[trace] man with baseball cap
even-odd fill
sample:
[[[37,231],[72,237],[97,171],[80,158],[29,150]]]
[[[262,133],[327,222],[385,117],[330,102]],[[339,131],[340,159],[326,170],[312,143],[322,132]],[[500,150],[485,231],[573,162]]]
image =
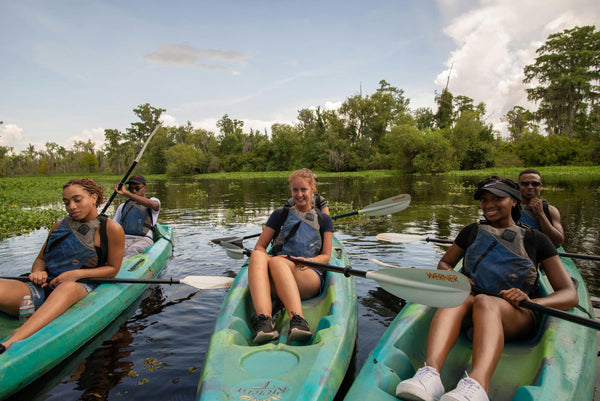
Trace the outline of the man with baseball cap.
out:
[[[145,250],[153,244],[153,231],[157,221],[159,212],[161,205],[159,199],[154,197],[149,198],[145,196],[146,190],[146,179],[140,175],[133,175],[122,188],[115,187],[115,192],[130,199],[123,203],[117,208],[114,218],[115,221],[122,225],[125,233],[125,249],[124,260]]]

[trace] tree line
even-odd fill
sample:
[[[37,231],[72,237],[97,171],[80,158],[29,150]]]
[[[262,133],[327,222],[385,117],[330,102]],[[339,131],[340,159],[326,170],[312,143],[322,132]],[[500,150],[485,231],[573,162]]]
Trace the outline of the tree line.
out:
[[[174,176],[225,171],[285,171],[303,167],[324,171],[353,171],[375,169],[397,169],[409,173],[436,173],[448,171],[512,166],[591,165],[600,163],[600,33],[592,26],[582,26],[552,34],[537,51],[535,62],[524,68],[524,82],[533,85],[527,92],[528,99],[539,106],[535,112],[516,105],[503,118],[510,135],[504,139],[486,119],[486,105],[463,95],[452,94],[447,86],[434,97],[437,109],[423,108],[411,109],[403,91],[381,79],[378,89],[371,95],[356,94],[347,98],[338,110],[316,109],[299,109],[296,124],[272,124],[270,134],[254,130],[244,131],[243,122],[225,115],[217,122],[218,133],[194,128],[190,122],[180,126],[161,127],[149,144],[140,164],[141,171]],[[146,103],[133,110],[140,119],[123,132],[116,129],[106,129],[104,146],[97,150],[91,141],[76,141],[70,150],[50,141],[40,151],[32,145],[17,154],[9,147],[0,147],[0,175],[109,172],[120,174],[125,172],[165,110]]]

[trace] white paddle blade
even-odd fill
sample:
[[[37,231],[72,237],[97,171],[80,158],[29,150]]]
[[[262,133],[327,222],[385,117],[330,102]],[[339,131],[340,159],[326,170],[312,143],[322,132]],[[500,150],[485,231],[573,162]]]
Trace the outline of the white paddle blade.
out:
[[[406,268],[408,267],[404,267],[387,263],[380,261],[377,259],[372,258],[368,258],[368,260],[373,262],[379,265],[392,268]]]
[[[238,244],[227,242],[221,242],[222,247],[224,248],[228,256],[233,259],[242,259],[244,256],[244,252],[242,247],[237,245]]]
[[[409,205],[411,201],[410,195],[406,194],[401,194],[372,204],[357,212],[364,214],[368,216],[379,216],[393,214],[401,211],[406,209]]]
[[[184,278],[179,280],[180,282],[202,290],[210,289],[225,288],[229,288],[231,285],[234,279],[229,277],[215,276],[188,276]]]
[[[397,243],[412,242],[425,241],[426,237],[422,236],[409,234],[391,233],[381,233],[376,236],[376,239],[384,241]]]
[[[383,289],[397,296],[410,302],[417,303],[434,307],[441,307],[445,308],[456,307],[464,302],[471,290],[471,285],[469,280],[463,275],[454,271],[423,269],[404,269],[390,268],[373,271],[366,272],[366,277],[377,281]]]
[[[240,241],[241,244],[242,239],[241,237],[231,236],[229,237],[225,237],[221,238],[211,239],[211,243],[212,242],[216,244],[221,244],[224,242],[233,242]]]

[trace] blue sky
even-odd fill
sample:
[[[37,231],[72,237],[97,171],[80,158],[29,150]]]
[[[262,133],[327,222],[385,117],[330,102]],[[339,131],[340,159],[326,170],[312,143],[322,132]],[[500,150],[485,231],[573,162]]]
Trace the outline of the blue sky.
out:
[[[124,130],[137,119],[132,110],[143,102],[166,109],[165,124],[180,125],[190,121],[195,127],[216,130],[215,123],[224,115],[243,121],[245,130],[269,128],[272,123],[294,123],[299,109],[321,106],[334,108],[358,92],[374,93],[382,79],[405,92],[411,107],[434,107],[434,94],[442,89],[452,66],[449,89],[454,95],[460,94],[488,104],[488,120],[501,130],[500,118],[514,105],[535,108],[527,102],[522,79],[523,68],[534,61],[535,51],[551,33],[578,25],[594,24],[600,29],[600,8],[595,0],[523,0],[355,1],[350,0],[258,1],[130,1],[0,0],[0,122],[0,144],[22,150],[30,143],[41,149],[47,141],[69,146],[75,141],[91,139],[102,144],[104,128]]]

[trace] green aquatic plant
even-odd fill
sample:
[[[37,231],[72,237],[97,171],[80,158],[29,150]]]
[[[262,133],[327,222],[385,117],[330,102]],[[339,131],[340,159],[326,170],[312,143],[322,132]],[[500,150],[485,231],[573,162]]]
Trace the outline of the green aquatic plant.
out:
[[[204,199],[208,198],[208,193],[204,190],[201,188],[198,189],[189,196],[200,199]]]
[[[244,207],[237,207],[235,208],[226,210],[226,214],[224,220],[224,222],[248,222],[250,218],[246,215],[246,211]]]

